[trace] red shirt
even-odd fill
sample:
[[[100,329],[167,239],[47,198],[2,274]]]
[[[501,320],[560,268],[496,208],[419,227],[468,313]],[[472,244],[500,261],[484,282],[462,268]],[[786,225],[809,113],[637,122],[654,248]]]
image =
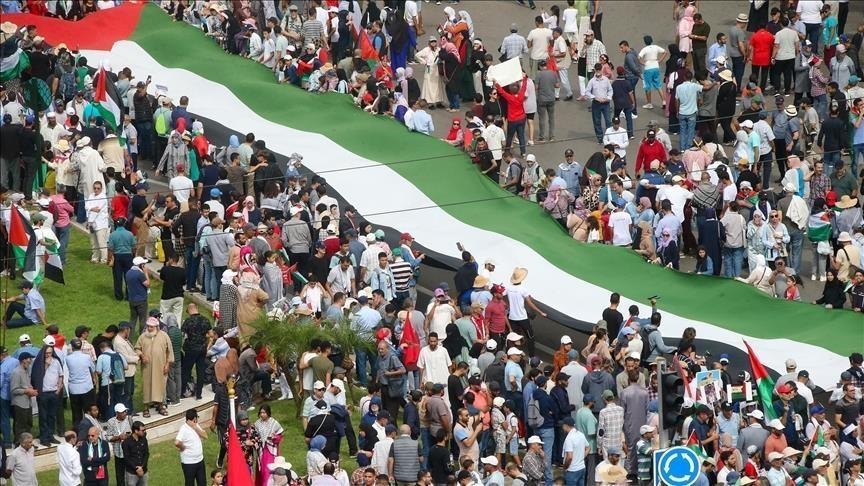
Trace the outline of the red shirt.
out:
[[[487,320],[489,332],[494,333],[503,333],[506,329],[506,319],[507,311],[506,304],[504,299],[498,300],[493,298],[487,305],[485,311],[485,319]]]
[[[523,78],[519,92],[516,95],[511,93],[503,87],[499,86],[497,87],[497,91],[502,98],[507,101],[507,120],[510,122],[518,122],[523,120],[527,117],[523,106],[523,102],[525,98],[525,93],[527,89],[527,78]]]
[[[655,159],[661,162],[666,161],[667,156],[665,148],[661,142],[657,140],[652,144],[647,143],[647,139],[643,139],[643,141],[640,145],[637,154],[635,170],[637,174],[650,170],[650,163]]]
[[[120,217],[126,218],[128,214],[128,210],[131,200],[129,196],[125,194],[116,194],[111,200],[111,214],[112,220],[115,220]]]
[[[764,28],[762,28],[755,33],[751,38],[750,45],[752,52],[752,64],[755,66],[769,66],[771,63],[771,56],[774,43],[774,36]]]

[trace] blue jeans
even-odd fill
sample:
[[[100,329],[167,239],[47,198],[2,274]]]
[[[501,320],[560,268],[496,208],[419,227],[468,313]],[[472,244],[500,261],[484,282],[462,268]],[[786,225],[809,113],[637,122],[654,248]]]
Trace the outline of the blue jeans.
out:
[[[198,268],[200,263],[200,256],[194,256],[194,245],[191,247],[185,247],[184,260],[185,263],[187,288],[197,287]]]
[[[834,172],[834,169],[837,163],[841,160],[841,156],[840,152],[833,151],[823,153],[823,158],[825,173],[830,174]]]
[[[805,31],[807,40],[811,41],[812,47],[812,51],[814,54],[819,52],[819,45],[821,29],[821,24],[817,23],[813,24],[805,23]]]
[[[140,158],[155,161],[156,157],[154,154],[154,135],[153,122],[149,121],[139,121],[135,123],[138,134],[138,149]]]
[[[46,446],[53,437],[57,412],[57,408],[59,405],[59,397],[56,391],[52,392],[46,392],[44,391],[39,393],[37,400],[39,408],[39,424],[40,432],[39,437],[42,444]]]
[[[374,352],[369,352],[365,350],[358,349],[355,350],[356,360],[356,368],[358,376],[358,382],[364,387],[366,387],[368,383],[368,379],[366,375],[366,365],[368,360],[371,374],[374,378],[377,374],[377,358]]]
[[[864,143],[860,144],[854,144],[852,147],[852,155],[850,168],[851,168],[853,175],[858,175],[857,169],[858,165],[858,159],[860,154],[864,158]]]
[[[126,253],[124,254],[114,254],[114,264],[112,269],[114,288],[114,295],[116,300],[124,300],[125,296],[124,292],[125,278],[125,274],[132,266],[133,257],[131,253]]]
[[[617,106],[615,111],[616,115],[621,111],[625,112],[624,113],[625,120],[628,137],[634,137],[633,117],[636,112],[635,104],[633,108],[623,108],[619,110]]]
[[[11,400],[0,399],[0,434],[2,434],[3,440],[2,446],[5,448],[9,448],[13,443],[12,437],[11,415],[12,411],[11,406]]]
[[[565,471],[564,476],[564,480],[565,486],[584,486],[586,475],[586,469],[584,468],[577,471]]]
[[[521,119],[523,120],[512,122],[508,122],[507,129],[505,147],[510,148],[515,134],[518,137],[520,149],[520,154],[523,158],[526,153],[526,146],[525,129],[526,119]]]
[[[219,291],[221,283],[222,274],[227,268],[227,266],[221,266],[219,267],[213,266],[210,275],[210,287],[213,292],[213,300],[219,300]]]
[[[128,413],[131,415],[133,414],[133,402],[132,398],[134,393],[135,387],[135,376],[126,377],[123,385],[124,389],[123,397],[122,401],[129,411]]]
[[[10,329],[24,327],[36,324],[38,323],[33,321],[24,315],[25,309],[25,304],[15,301],[8,304],[5,314],[5,318],[7,322],[6,327]],[[11,317],[17,314],[21,317]]]
[[[598,143],[602,143],[603,134],[606,128],[610,127],[611,121],[611,107],[609,102],[604,103],[600,103],[596,101],[592,101],[591,109],[592,113],[592,119],[595,136],[597,139]],[[601,125],[601,114],[605,123],[605,127]]]
[[[638,84],[640,80],[640,77],[627,77],[626,79],[629,83],[635,95],[635,89]],[[637,105],[636,107],[635,103],[632,109],[632,113],[635,115],[638,114]],[[632,131],[630,131],[629,135],[632,136]]]
[[[802,255],[804,235],[804,231],[794,227],[787,228],[790,236],[788,265],[795,270],[795,274],[801,275],[801,269]]]
[[[696,114],[684,115],[680,113],[678,117],[680,126],[679,149],[683,152],[691,147],[695,136]]]
[[[745,69],[745,57],[731,57],[732,63],[732,67],[733,75],[736,81],[737,86],[741,86],[741,82]]]
[[[542,439],[543,443],[544,459],[545,463],[544,478],[546,486],[553,486],[553,481],[552,458],[554,445],[555,429],[554,428],[541,428],[534,431]]]
[[[449,86],[445,86],[445,90],[448,100],[450,109],[460,109],[460,95],[458,91],[452,90]]]
[[[421,467],[428,470],[428,459],[431,448],[434,442],[428,427],[421,427],[420,432],[421,445],[422,451],[423,463]]]
[[[723,273],[726,278],[735,278],[739,276],[743,265],[743,261],[745,253],[745,248],[741,247],[732,248],[723,248]]]
[[[203,282],[204,292],[207,299],[218,299],[219,293],[219,287],[212,288],[212,279],[213,269],[212,262],[209,258],[205,258],[204,261]]]
[[[55,226],[54,230],[56,235],[58,239],[59,249],[58,253],[62,263],[63,263],[65,267],[66,261],[66,255],[70,236],[71,224],[64,227],[59,227]]]
[[[821,120],[827,118],[828,114],[828,108],[827,95],[825,94],[813,96],[813,105],[818,114]]]

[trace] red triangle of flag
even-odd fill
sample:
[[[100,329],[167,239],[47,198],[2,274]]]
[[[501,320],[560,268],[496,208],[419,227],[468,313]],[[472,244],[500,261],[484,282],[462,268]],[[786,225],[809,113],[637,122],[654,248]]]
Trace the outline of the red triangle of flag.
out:
[[[371,41],[368,36],[367,31],[366,33],[365,29],[360,31],[358,43],[358,46],[361,51],[361,55],[364,60],[378,60],[378,54]]]
[[[237,433],[233,423],[229,423],[227,450],[227,461],[226,466],[227,474],[226,483],[233,485],[252,485],[253,483],[250,471],[241,447]]]
[[[329,54],[326,48],[322,47],[318,49],[318,56],[317,56],[319,60],[322,65],[328,63],[329,61]]]

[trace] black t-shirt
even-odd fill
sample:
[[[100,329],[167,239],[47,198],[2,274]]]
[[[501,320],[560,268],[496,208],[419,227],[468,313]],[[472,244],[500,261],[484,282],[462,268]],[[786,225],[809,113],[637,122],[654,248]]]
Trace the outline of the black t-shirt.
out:
[[[107,341],[113,350],[113,343],[111,338],[106,337],[100,334],[94,338],[91,343],[95,351],[97,358],[101,353],[100,347],[102,342],[106,342]]]
[[[451,407],[454,411],[461,407],[462,401],[462,396],[466,383],[463,382],[463,377],[452,374],[448,377],[447,384],[447,391],[451,405]]]
[[[329,274],[330,268],[329,269],[330,258],[325,255],[324,257],[320,258],[314,256],[309,259],[307,263],[309,273],[313,274],[317,277],[319,282],[326,282]]]
[[[145,196],[136,194],[131,197],[130,208],[131,214],[136,217],[143,217],[144,210],[148,207],[149,204]]]
[[[447,484],[449,474],[448,465],[450,461],[450,453],[447,448],[436,444],[431,449],[429,455],[429,467],[434,484]]]
[[[621,329],[623,322],[623,315],[615,309],[607,308],[603,311],[602,318],[607,324],[608,335],[609,343],[616,339]]]
[[[183,288],[186,282],[186,273],[184,268],[176,266],[165,265],[160,269],[159,276],[163,283],[161,299],[165,300],[179,297],[183,297],[184,293]]]
[[[332,414],[328,413],[314,416],[310,418],[305,431],[305,437],[310,439],[317,435],[323,435],[327,440],[325,448],[321,451],[326,458],[332,452],[338,452],[337,445],[338,436],[335,419]]]
[[[170,222],[179,216],[180,212],[180,206],[176,206],[173,208],[166,208],[164,216],[165,219]],[[160,228],[162,240],[170,243],[172,230],[172,226],[161,226]]]

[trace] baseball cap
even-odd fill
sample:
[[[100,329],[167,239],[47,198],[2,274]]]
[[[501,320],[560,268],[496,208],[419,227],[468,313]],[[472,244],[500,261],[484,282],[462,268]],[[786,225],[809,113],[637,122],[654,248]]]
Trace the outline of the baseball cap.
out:
[[[575,421],[570,415],[563,417],[562,424],[570,426],[575,426]]]
[[[503,397],[499,396],[500,397],[495,397],[493,400],[493,405],[497,407],[502,407],[506,401]]]
[[[481,463],[494,466],[498,466],[499,463],[497,457],[493,456],[487,456],[480,459]]]
[[[542,439],[538,436],[537,435],[533,435],[527,439],[527,443],[530,444],[543,444],[543,443]]]
[[[655,431],[655,427],[653,425],[649,425],[645,424],[647,425],[642,425],[639,430],[640,435],[643,435],[649,432],[653,432]]]
[[[497,347],[497,342],[493,339],[488,339],[486,343],[486,349],[489,350],[495,350]]]
[[[400,235],[400,239],[408,241],[412,241],[414,239],[410,233],[405,232]]]
[[[115,413],[123,413],[128,411],[127,407],[122,403],[119,403],[114,406],[114,409]]]
[[[524,353],[522,351],[515,347],[510,347],[507,352],[508,355],[524,355]]]
[[[748,416],[754,418],[758,420],[762,420],[764,419],[764,415],[762,411],[757,409],[754,410],[748,413]]]
[[[313,388],[314,390],[318,390],[325,389],[326,387],[323,381],[319,380],[318,380],[313,383]]]
[[[26,342],[31,340],[30,336],[27,334],[23,334],[19,336],[19,343]]]
[[[816,414],[823,413],[825,412],[825,408],[820,404],[816,404],[810,407],[810,414]]]
[[[44,345],[54,347],[56,343],[53,335],[48,335],[43,338],[43,343]]]
[[[562,344],[572,344],[572,340],[569,335],[565,335],[561,337],[560,342]]]
[[[437,297],[442,297],[446,296],[446,292],[442,289],[440,288],[436,288],[434,291],[434,295],[437,299]]]
[[[777,388],[777,392],[784,394],[790,393],[794,390],[791,386],[787,384],[784,384]]]
[[[144,264],[149,263],[149,260],[143,257],[138,256],[134,258],[132,263],[136,266]]]
[[[583,396],[583,404],[593,403],[596,402],[596,398],[591,394],[586,394],[584,395]]]
[[[603,399],[607,399],[614,398],[614,394],[611,390],[607,389],[602,392],[601,396]]]
[[[724,354],[726,353],[720,355],[719,363],[729,363],[729,358],[728,354]]]
[[[523,336],[514,332],[510,332],[506,337],[507,342],[508,341],[518,341],[523,339]]]
[[[768,424],[770,428],[777,430],[783,430],[786,428],[785,427],[782,422],[778,419],[772,419]]]

